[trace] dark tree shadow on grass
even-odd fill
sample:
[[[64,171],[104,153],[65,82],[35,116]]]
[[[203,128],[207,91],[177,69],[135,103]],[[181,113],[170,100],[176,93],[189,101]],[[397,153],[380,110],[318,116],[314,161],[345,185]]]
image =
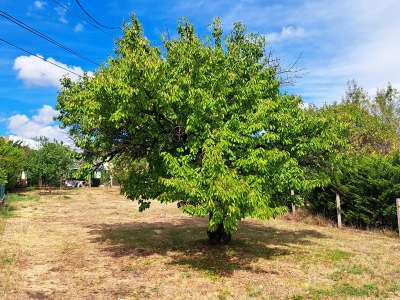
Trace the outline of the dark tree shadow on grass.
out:
[[[94,235],[93,242],[105,244],[103,249],[115,257],[131,256],[136,257],[146,257],[155,254],[166,256],[172,259],[171,264],[186,266],[220,276],[229,276],[236,270],[247,270],[260,273],[268,273],[275,272],[252,267],[252,262],[256,262],[259,258],[270,259],[277,257],[296,253],[298,245],[312,244],[311,238],[326,238],[326,236],[314,230],[301,230],[295,231],[285,230],[249,222],[242,222],[240,229],[234,236],[230,244],[223,246],[209,246],[206,234],[207,226],[207,220],[200,218],[183,218],[172,223],[164,222],[147,223],[143,222],[135,222],[116,224],[102,224],[90,227],[90,233]]]

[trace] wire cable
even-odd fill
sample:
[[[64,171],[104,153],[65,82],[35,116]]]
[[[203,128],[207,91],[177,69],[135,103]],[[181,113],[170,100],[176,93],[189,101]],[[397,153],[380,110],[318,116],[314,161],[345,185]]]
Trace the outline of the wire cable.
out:
[[[99,26],[106,29],[113,30],[120,29],[120,27],[113,27],[107,26],[102,24],[93,17],[83,6],[80,2],[79,0],[75,0],[76,3],[79,7],[84,13],[84,14]]]
[[[30,51],[16,45],[0,37],[0,41],[19,50],[28,54],[34,56],[39,59],[54,66],[64,70],[81,78],[82,78],[82,75],[68,69],[56,63],[50,62],[52,61],[47,60],[40,56]]]
[[[82,17],[77,14],[72,10],[71,11],[70,7],[58,0],[51,0],[54,4],[59,6],[67,11],[72,12],[76,17],[77,18],[85,22],[90,25],[94,28],[109,36],[110,37],[115,38],[110,33],[106,31],[101,27],[97,25],[91,21],[87,20],[83,20]]]
[[[19,20],[6,12],[0,10],[0,16],[19,26],[32,33],[40,37],[70,53],[99,67],[99,63],[98,63],[93,60],[82,55],[76,51],[62,44],[45,34],[39,31],[28,25],[20,20]]]

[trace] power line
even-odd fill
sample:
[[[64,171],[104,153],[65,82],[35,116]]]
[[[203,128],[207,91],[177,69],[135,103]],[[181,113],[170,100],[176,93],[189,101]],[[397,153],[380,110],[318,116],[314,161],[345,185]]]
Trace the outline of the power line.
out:
[[[0,16],[19,26],[32,33],[48,41],[53,44],[74,55],[91,63],[97,65],[95,66],[99,66],[100,65],[96,62],[82,55],[76,51],[58,42],[52,38],[21,21],[9,14],[1,10],[0,11]]]
[[[79,19],[80,19],[103,33],[113,38],[113,37],[110,33],[105,31],[104,29],[88,20],[82,20],[82,17],[78,16],[78,14],[74,13],[74,11],[70,9],[70,7],[60,1],[56,0],[50,0],[54,3],[67,11],[71,12]]]
[[[107,26],[102,24],[98,21],[92,16],[91,15],[83,6],[80,2],[79,0],[75,0],[75,1],[79,7],[84,13],[87,17],[88,17],[99,26],[103,28],[112,30],[121,29],[118,27],[113,27]]]
[[[0,37],[0,41],[1,41],[4,43],[28,54],[34,56],[39,59],[54,66],[64,70],[77,76],[81,78],[83,76],[69,69],[64,67],[45,59],[42,57],[30,51],[16,45]]]
[[[0,16],[19,26],[32,33],[44,39],[53,44],[74,55],[93,64],[97,66],[99,66],[99,64],[93,60],[82,55],[76,51],[62,44],[45,34],[37,30],[7,13],[1,10],[0,11]]]

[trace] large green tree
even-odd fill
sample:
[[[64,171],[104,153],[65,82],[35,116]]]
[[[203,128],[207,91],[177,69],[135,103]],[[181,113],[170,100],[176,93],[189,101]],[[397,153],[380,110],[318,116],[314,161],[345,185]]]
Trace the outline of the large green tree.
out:
[[[113,160],[123,191],[130,199],[139,201],[140,210],[148,208],[152,200],[167,202],[178,201],[186,213],[209,217],[208,232],[210,240],[215,243],[228,242],[241,219],[247,217],[269,218],[285,211],[289,200],[290,189],[301,191],[326,184],[328,176],[319,170],[328,168],[341,144],[340,133],[331,120],[311,111],[303,110],[301,98],[281,93],[279,69],[266,55],[264,37],[246,32],[242,24],[236,24],[231,32],[224,35],[218,18],[211,26],[211,36],[202,39],[197,36],[192,25],[184,20],[179,23],[177,38],[165,40],[162,48],[153,47],[146,38],[138,21],[134,16],[129,24],[124,25],[124,36],[118,41],[115,55],[91,77],[86,76],[77,83],[65,78],[58,99],[59,119],[64,126],[69,128],[77,146],[84,150],[86,157],[95,160]]]

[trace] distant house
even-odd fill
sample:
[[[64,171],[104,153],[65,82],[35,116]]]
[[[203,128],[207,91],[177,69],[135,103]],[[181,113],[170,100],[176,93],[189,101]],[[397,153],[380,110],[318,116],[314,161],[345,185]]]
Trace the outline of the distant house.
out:
[[[17,136],[13,135],[9,135],[9,136],[4,138],[8,141],[14,142],[18,142],[23,146],[27,147],[33,150],[37,150],[39,148],[40,142],[33,139],[30,139]]]

